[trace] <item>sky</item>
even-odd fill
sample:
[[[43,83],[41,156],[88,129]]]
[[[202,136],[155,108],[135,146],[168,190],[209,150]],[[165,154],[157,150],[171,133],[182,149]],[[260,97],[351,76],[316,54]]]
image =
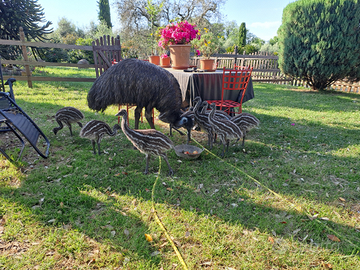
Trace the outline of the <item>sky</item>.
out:
[[[277,30],[281,24],[283,8],[294,0],[259,0],[255,1],[243,0],[226,0],[225,4],[221,9],[225,21],[236,21],[239,27],[242,22],[245,22],[247,29],[256,36],[266,41],[277,35]],[[36,2],[44,8],[45,18],[48,21],[52,21],[54,29],[56,29],[58,21],[64,17],[76,25],[77,27],[82,28],[89,26],[91,20],[98,24],[98,0],[39,0]],[[111,20],[115,29],[119,29],[119,25],[114,4],[117,0],[109,0],[111,13]]]

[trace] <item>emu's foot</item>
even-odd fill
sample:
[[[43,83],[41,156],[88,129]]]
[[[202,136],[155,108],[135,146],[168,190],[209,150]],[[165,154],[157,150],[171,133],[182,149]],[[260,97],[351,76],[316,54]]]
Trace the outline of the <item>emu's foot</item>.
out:
[[[168,176],[173,176],[175,172],[171,169],[172,170],[169,170]]]

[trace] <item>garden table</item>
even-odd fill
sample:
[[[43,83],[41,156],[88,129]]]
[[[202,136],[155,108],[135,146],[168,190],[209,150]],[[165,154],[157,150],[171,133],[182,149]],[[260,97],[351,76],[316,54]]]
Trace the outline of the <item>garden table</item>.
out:
[[[170,68],[165,69],[171,72],[178,81],[181,89],[182,95],[183,107],[187,107],[189,105],[193,106],[192,101],[196,96],[200,96],[204,100],[221,100],[222,86],[222,82],[223,70],[219,70],[212,72],[185,72],[182,70],[178,70]],[[236,101],[240,102],[240,91],[226,91],[224,95],[224,99]],[[243,101],[244,102],[254,98],[253,84],[251,78],[250,78],[245,94]]]

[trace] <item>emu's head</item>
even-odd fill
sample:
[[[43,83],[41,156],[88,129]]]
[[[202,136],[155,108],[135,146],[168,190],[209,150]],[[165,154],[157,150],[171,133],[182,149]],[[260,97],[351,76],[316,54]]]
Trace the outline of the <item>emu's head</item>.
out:
[[[183,127],[187,129],[188,130],[192,128],[194,124],[191,115],[184,115],[186,116],[182,116],[178,122],[173,125],[177,128]]]
[[[127,111],[124,109],[122,109],[122,110],[118,112],[115,116],[121,116],[126,118],[127,116]]]
[[[184,126],[185,127],[191,126],[193,125],[193,121],[191,116],[190,115],[188,116],[182,115],[182,114],[181,110],[180,110],[176,112],[172,112],[168,111],[160,114],[158,118],[160,120],[166,123],[172,124],[174,127],[179,128]]]

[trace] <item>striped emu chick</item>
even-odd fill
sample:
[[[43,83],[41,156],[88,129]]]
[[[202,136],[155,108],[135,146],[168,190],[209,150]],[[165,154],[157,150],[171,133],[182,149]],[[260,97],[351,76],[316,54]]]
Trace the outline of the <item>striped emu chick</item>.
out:
[[[249,113],[241,113],[232,117],[231,120],[233,122],[240,128],[243,133],[243,139],[242,146],[244,146],[246,133],[252,129],[253,128],[259,125],[260,123],[259,119]]]
[[[201,129],[205,130],[208,134],[208,144],[210,148],[211,149],[212,149],[213,143],[215,140],[216,135],[211,124],[209,123],[208,116],[210,112],[211,111],[207,111],[208,105],[207,101],[202,101],[201,103],[201,99],[199,96],[194,99],[194,102],[196,102],[195,106],[197,109],[194,108],[195,118],[195,122],[199,125]],[[215,113],[215,117],[221,119],[225,119],[223,120],[230,119],[230,118],[227,113],[226,113],[222,111],[216,111]],[[202,108],[201,113],[200,110],[201,106]]]
[[[225,112],[221,110],[216,110],[215,113],[215,117],[222,119],[226,119],[231,120],[231,116]],[[210,110],[208,110],[208,105],[209,105],[207,101],[203,101],[201,104],[202,108],[201,110],[201,114],[206,114],[208,117],[208,115],[210,112]]]
[[[215,117],[220,119],[229,120],[231,119],[231,116],[225,112],[221,110],[216,110],[215,113]],[[201,104],[202,108],[201,110],[201,114],[205,114],[208,117],[210,110],[208,110],[208,105],[209,105],[207,101],[203,101]],[[216,141],[216,133],[214,133],[213,136],[213,143],[217,142]]]
[[[83,113],[77,109],[73,107],[65,107],[59,110],[58,110],[55,116],[55,119],[59,125],[59,127],[54,128],[53,131],[56,136],[57,132],[63,128],[63,122],[67,127],[68,125],[70,132],[71,137],[72,135],[72,129],[71,125],[72,123],[76,123],[81,127],[82,127],[82,123],[80,122],[84,117]]]
[[[202,114],[199,112],[201,104],[201,99],[200,97],[196,97],[194,100],[195,105],[193,111],[194,111],[194,115],[195,121],[203,131],[206,131],[208,135],[208,144],[210,149],[212,149],[213,143],[214,133],[212,125],[209,121],[208,119],[208,115],[204,114]]]
[[[81,129],[80,133],[80,137],[86,138],[91,140],[94,154],[96,155],[95,144],[96,143],[98,148],[98,152],[99,156],[101,154],[100,149],[100,143],[102,139],[105,135],[114,136],[116,135],[117,131],[121,129],[121,127],[117,124],[114,125],[112,130],[108,124],[102,121],[96,120],[91,120]]]
[[[136,130],[130,129],[128,125],[127,114],[126,110],[122,110],[115,115],[117,116],[122,116],[121,127],[123,132],[126,136],[138,150],[146,156],[146,166],[144,174],[148,173],[150,155],[160,156],[165,160],[168,166],[169,170],[169,175],[175,174],[171,167],[167,158],[166,152],[174,147],[173,142],[166,136],[162,133],[154,129]]]
[[[230,120],[223,119],[217,118],[215,116],[216,106],[213,102],[210,106],[211,111],[209,115],[208,116],[209,121],[213,128],[215,132],[219,137],[219,138],[223,145],[223,150],[221,156],[223,157],[225,154],[225,147],[226,145],[226,150],[227,152],[230,140],[235,139],[240,140],[243,136],[243,134],[240,128],[234,123]]]

